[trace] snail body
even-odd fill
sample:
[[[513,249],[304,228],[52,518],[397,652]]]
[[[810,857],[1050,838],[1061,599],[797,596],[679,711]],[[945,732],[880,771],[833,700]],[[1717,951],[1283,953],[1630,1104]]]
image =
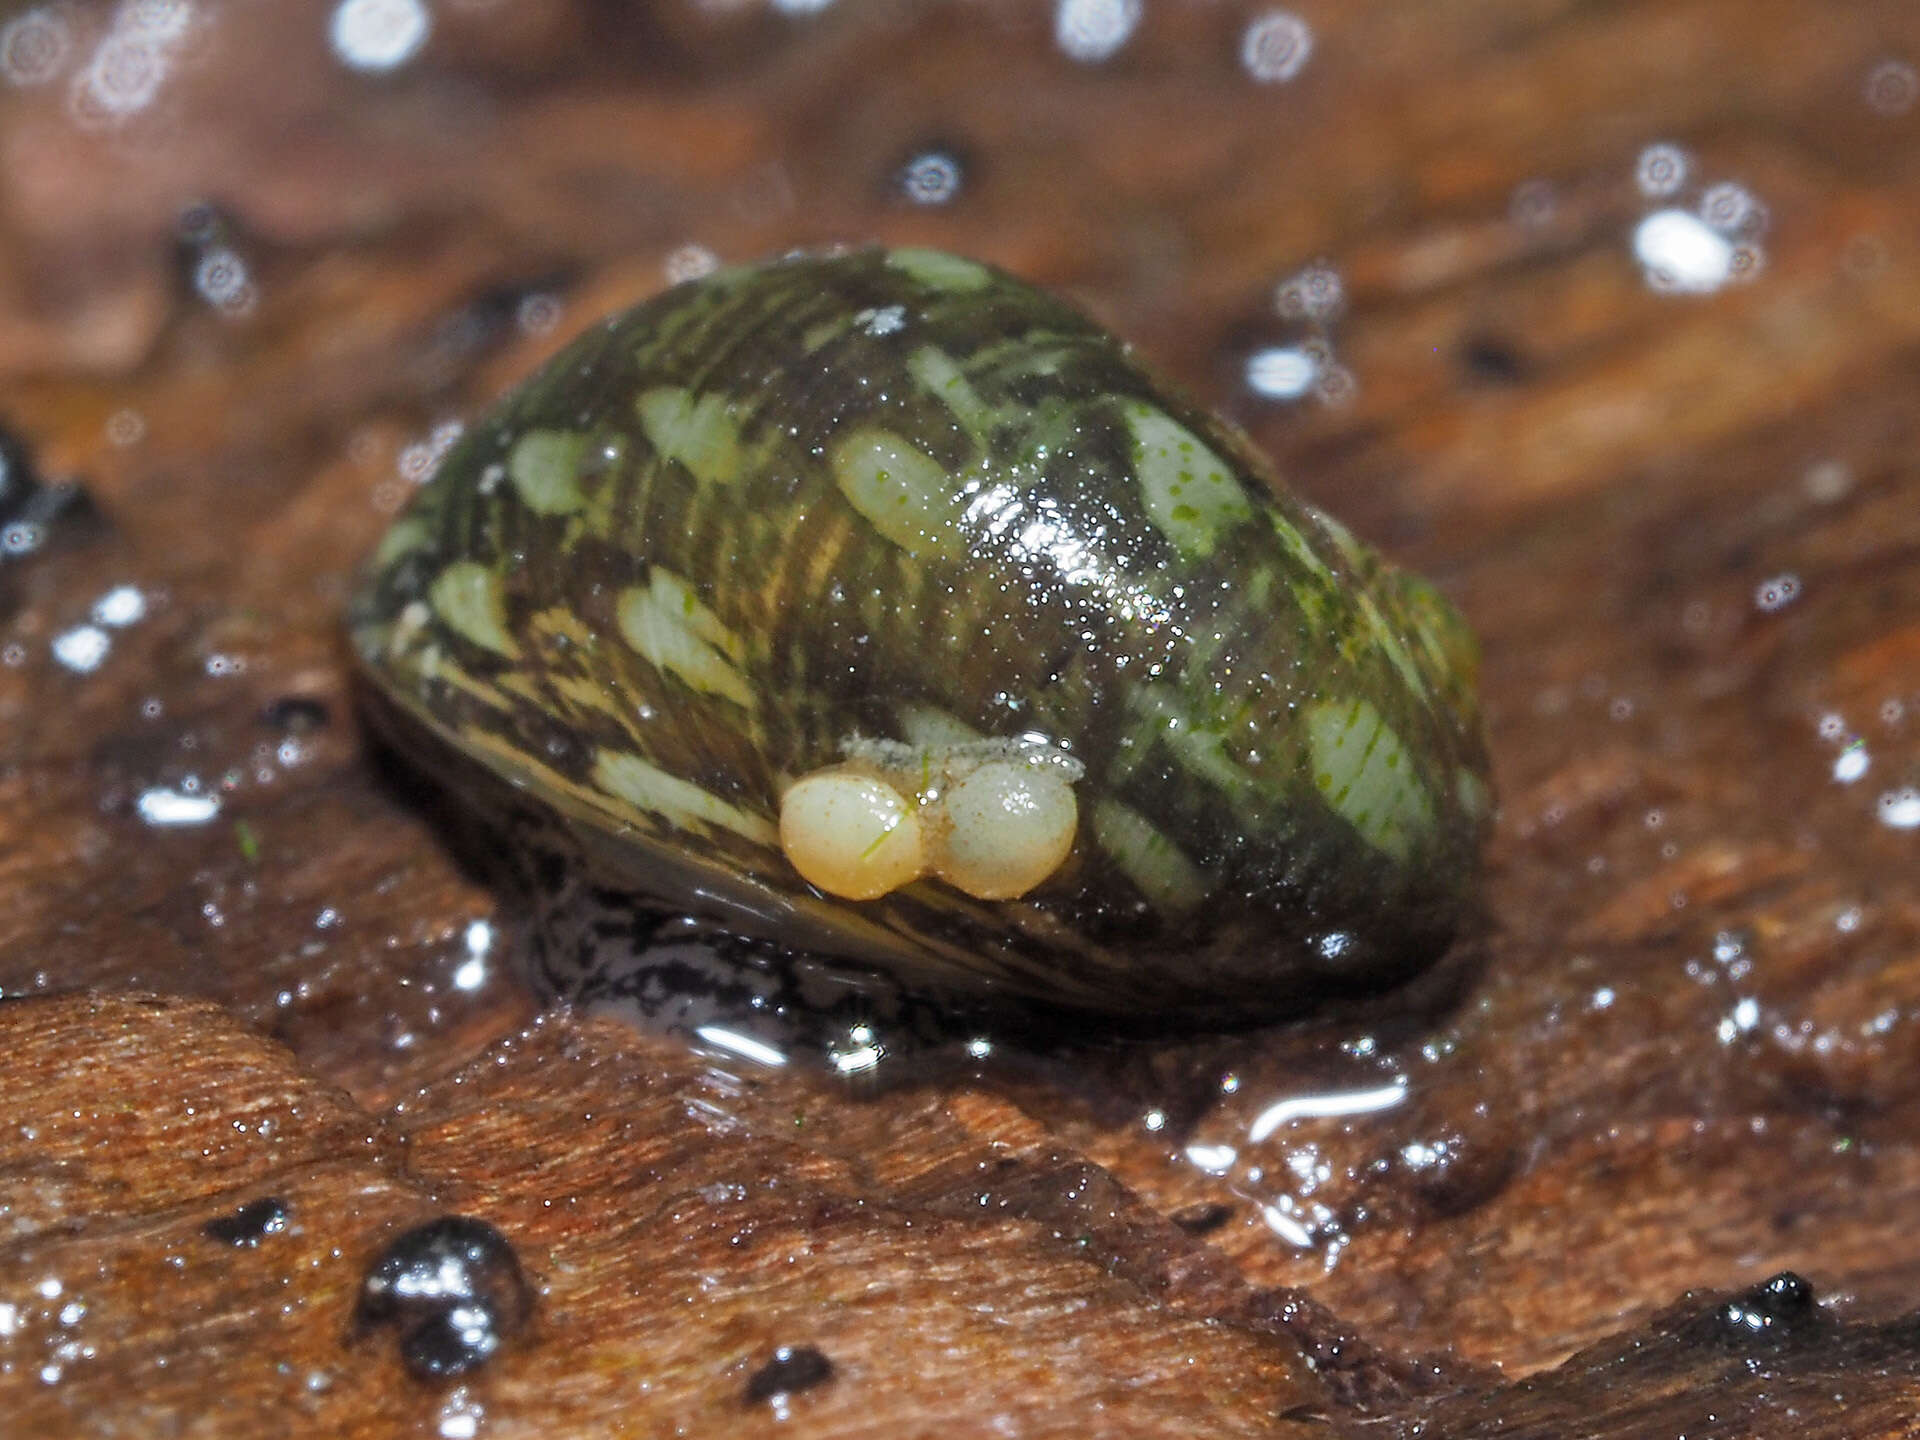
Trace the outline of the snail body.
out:
[[[1298,1011],[1320,990],[1393,981],[1439,956],[1470,911],[1489,800],[1469,634],[1443,598],[1282,489],[1246,439],[1160,382],[1118,341],[1068,304],[983,265],[933,251],[875,250],[729,270],[679,286],[587,332],[465,433],[382,542],[351,604],[352,641],[395,738],[457,785],[476,775],[541,828],[575,892],[698,916],[756,946],[807,954],[915,991],[1187,1024],[1239,1024]]]

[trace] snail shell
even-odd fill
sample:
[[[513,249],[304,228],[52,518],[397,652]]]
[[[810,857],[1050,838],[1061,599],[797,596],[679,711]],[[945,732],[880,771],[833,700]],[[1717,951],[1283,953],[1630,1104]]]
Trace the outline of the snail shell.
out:
[[[1249,441],[1144,369],[1126,346],[1064,302],[976,262],[927,250],[873,250],[720,271],[595,326],[466,432],[381,543],[352,603],[353,643],[405,749],[452,756],[532,808],[592,885],[887,976],[918,993],[1023,999],[1108,1016],[1219,1025],[1287,1014],[1325,988],[1387,982],[1437,958],[1470,910],[1489,799],[1471,636],[1434,588],[1384,562],[1334,521],[1286,494]]]

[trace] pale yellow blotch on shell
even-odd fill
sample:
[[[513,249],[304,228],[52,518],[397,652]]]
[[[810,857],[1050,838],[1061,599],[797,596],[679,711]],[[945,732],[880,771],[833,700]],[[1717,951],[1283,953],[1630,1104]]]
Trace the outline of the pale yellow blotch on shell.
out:
[[[539,429],[521,435],[507,456],[507,474],[524,504],[540,515],[567,515],[578,511],[586,503],[578,484],[578,469],[588,438],[579,432]]]
[[[909,801],[889,785],[871,777],[844,771],[821,771],[803,778],[786,791],[781,808],[779,831],[782,849],[803,878],[824,892],[853,900],[875,899],[916,879],[923,873],[922,827]]]
[[[1077,826],[1077,807],[1072,786],[1058,775],[1030,765],[1001,761],[984,763],[965,775],[944,797],[943,807],[948,826],[934,866],[943,879],[975,898],[991,900],[1017,898],[1039,885],[1059,867],[1070,851]]]
[[[446,626],[470,642],[510,659],[519,658],[518,646],[507,627],[504,592],[500,574],[480,562],[462,560],[448,564],[430,584],[427,598],[434,612]]]

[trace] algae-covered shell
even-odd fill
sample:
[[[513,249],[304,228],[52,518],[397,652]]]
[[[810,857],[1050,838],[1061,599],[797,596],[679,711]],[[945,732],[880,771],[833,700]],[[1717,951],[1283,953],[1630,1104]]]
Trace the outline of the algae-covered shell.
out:
[[[874,250],[731,269],[677,287],[589,331],[466,432],[381,544],[351,608],[355,649],[402,730],[489,772],[547,815],[593,883],[873,969],[927,993],[1010,996],[1118,1016],[1229,1024],[1288,1013],[1328,986],[1389,981],[1439,956],[1470,909],[1489,801],[1469,635],[1443,598],[1284,490],[1244,436],[1181,396],[1074,307],[986,266],[933,251]],[[992,799],[969,840],[942,808],[986,765],[1058,795],[1046,859],[977,885],[947,849],[994,859],[1028,801]],[[795,821],[848,864],[894,867],[835,896],[802,877],[781,804],[810,776],[841,777],[852,806]],[[911,820],[937,853],[898,855],[889,837]]]

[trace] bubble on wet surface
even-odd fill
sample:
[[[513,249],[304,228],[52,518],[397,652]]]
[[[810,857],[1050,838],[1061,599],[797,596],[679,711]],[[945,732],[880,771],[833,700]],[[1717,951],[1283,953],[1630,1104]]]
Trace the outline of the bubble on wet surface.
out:
[[[1758,1002],[1749,996],[1738,1000],[1730,1011],[1716,1023],[1716,1039],[1723,1045],[1730,1045],[1758,1027],[1761,1018]]]
[[[1703,191],[1698,202],[1698,212],[1702,220],[1723,234],[1730,236],[1749,234],[1764,226],[1765,212],[1753,195],[1743,186],[1731,181],[1713,184]]]
[[[523,334],[536,337],[551,333],[558,325],[565,308],[558,296],[544,292],[535,292],[522,296],[515,308],[515,323]]]
[[[1263,1143],[1282,1128],[1299,1120],[1341,1117],[1372,1113],[1398,1106],[1406,1100],[1409,1091],[1403,1078],[1396,1078],[1392,1083],[1355,1089],[1305,1093],[1287,1096],[1268,1105],[1260,1111],[1248,1128],[1247,1141],[1252,1144]]]
[[[1876,810],[1879,823],[1888,828],[1901,831],[1920,829],[1920,787],[1908,785],[1883,792],[1877,799]]]
[[[127,448],[136,444],[145,437],[147,430],[145,418],[139,411],[129,408],[124,408],[113,413],[106,422],[105,433],[109,442],[119,448]]]
[[[1338,270],[1323,261],[1305,267],[1284,279],[1276,287],[1274,294],[1274,309],[1282,318],[1301,319],[1323,324],[1337,317],[1345,307],[1345,284]]]
[[[193,0],[123,0],[115,21],[116,27],[128,34],[167,43],[179,40],[185,36],[194,18]]]
[[[81,125],[95,127],[118,124],[147,109],[157,97],[173,67],[176,50],[190,32],[198,16],[189,0],[126,0],[115,12],[111,25],[96,46],[85,66],[75,75],[69,98],[70,111]]]
[[[486,1411],[480,1401],[463,1387],[457,1387],[442,1403],[436,1419],[437,1433],[445,1440],[471,1440],[480,1433]]]
[[[1281,334],[1246,351],[1241,362],[1243,382],[1250,393],[1259,400],[1275,403],[1293,403],[1309,397],[1330,405],[1349,401],[1359,388],[1352,373],[1336,356],[1329,329],[1344,311],[1346,300],[1344,283],[1338,270],[1324,262],[1311,263],[1276,283],[1271,300],[1274,313],[1284,322]]]
[[[184,784],[176,787],[153,787],[141,792],[135,802],[136,811],[143,822],[154,828],[179,828],[203,825],[217,818],[222,807],[219,796],[188,789]]]
[[[1734,274],[1734,247],[1723,235],[1688,211],[1668,208],[1646,216],[1635,229],[1632,249],[1642,265],[1649,288],[1662,292],[1709,294],[1723,288]]]
[[[457,991],[474,992],[484,987],[492,973],[491,961],[496,938],[495,928],[490,920],[478,919],[469,923],[464,933],[465,956],[453,972],[451,982]]]
[[[1835,758],[1832,768],[1832,778],[1839,784],[1852,784],[1865,776],[1870,768],[1871,758],[1864,740],[1854,739]]]
[[[0,556],[9,557],[27,555],[40,548],[44,540],[44,531],[42,527],[31,522],[15,521],[0,527]]]
[[[50,651],[57,663],[77,674],[87,674],[97,670],[107,657],[111,648],[111,639],[105,630],[95,625],[87,624],[72,628],[55,636],[51,642]]]
[[[1311,57],[1314,41],[1312,29],[1304,19],[1289,11],[1273,10],[1255,17],[1243,33],[1240,51],[1241,66],[1252,79],[1265,84],[1287,83],[1297,77]]]
[[[111,36],[100,45],[77,84],[74,99],[75,113],[83,120],[93,122],[124,118],[145,109],[156,97],[169,69],[164,49],[150,40],[131,37]]]
[[[1195,1142],[1187,1145],[1183,1153],[1188,1162],[1205,1173],[1215,1176],[1223,1176],[1231,1172],[1238,1158],[1238,1151],[1232,1145]]]
[[[341,0],[333,11],[329,25],[329,42],[340,62],[355,70],[372,73],[392,71],[412,60],[426,43],[431,31],[431,15],[422,0]]]
[[[1843,460],[1827,459],[1811,463],[1802,475],[1802,488],[1808,499],[1820,504],[1832,504],[1844,498],[1853,489],[1854,479],[1851,469]]]
[[[1054,38],[1058,49],[1072,61],[1089,65],[1103,63],[1119,52],[1130,40],[1142,16],[1142,0],[1056,0],[1054,15]]]
[[[58,76],[73,50],[71,32],[59,6],[39,6],[16,15],[0,28],[0,78],[15,86],[28,87],[44,84]]]
[[[886,1056],[887,1049],[872,1026],[856,1023],[850,1028],[844,1041],[834,1044],[828,1051],[829,1063],[842,1076],[855,1076],[874,1070]]]
[[[1757,238],[1767,227],[1767,207],[1746,187],[1732,180],[1706,184],[1692,209],[1670,204],[1644,215],[1634,229],[1630,246],[1649,288],[1658,293],[1702,295],[1714,293],[1733,282],[1751,280],[1764,265],[1765,253]],[[1636,161],[1636,184],[1648,199],[1672,199],[1682,191],[1692,169],[1691,161],[1678,147],[1663,142],[1645,148]]]
[[[147,614],[147,599],[137,586],[123,584],[112,588],[97,599],[91,609],[91,617],[95,624],[115,628],[122,628],[139,622]]]
[[[355,1329],[362,1333],[381,1327],[398,1331],[400,1355],[409,1372],[421,1380],[449,1379],[472,1371],[490,1360],[505,1342],[523,1328],[531,1314],[534,1297],[510,1241],[494,1226],[473,1217],[446,1215],[409,1229],[390,1242],[366,1269],[355,1313]]]
[[[1636,159],[1635,180],[1641,194],[1651,199],[1668,197],[1678,193],[1686,183],[1690,167],[1687,155],[1681,147],[1671,143],[1661,142],[1646,146]]]
[[[965,181],[965,169],[961,158],[949,148],[936,147],[920,150],[900,166],[895,183],[901,196],[913,204],[930,207],[949,204],[957,197]]]
[[[196,293],[213,308],[229,314],[242,314],[251,309],[257,297],[250,270],[244,258],[238,251],[226,246],[217,246],[207,250],[199,257],[193,273],[193,285]]]
[[[436,426],[424,439],[413,442],[402,448],[396,460],[396,469],[401,479],[415,485],[425,484],[460,437],[464,428],[460,421],[446,421]]]
[[[1877,114],[1888,117],[1907,115],[1920,97],[1920,72],[1906,59],[1890,57],[1877,62],[1868,72],[1862,88],[1863,98],[1868,107]]]
[[[1338,407],[1350,404],[1357,395],[1359,387],[1357,379],[1351,370],[1343,365],[1330,363],[1322,369],[1314,387],[1315,398],[1325,405]]]
[[[1761,581],[1755,588],[1753,599],[1755,608],[1763,613],[1774,613],[1787,607],[1800,597],[1802,586],[1798,576],[1790,572],[1784,572]]]
[[[1322,375],[1323,360],[1314,347],[1306,345],[1275,345],[1260,348],[1249,355],[1245,368],[1245,383],[1253,393],[1264,399],[1282,401],[1296,400],[1311,394]]]

